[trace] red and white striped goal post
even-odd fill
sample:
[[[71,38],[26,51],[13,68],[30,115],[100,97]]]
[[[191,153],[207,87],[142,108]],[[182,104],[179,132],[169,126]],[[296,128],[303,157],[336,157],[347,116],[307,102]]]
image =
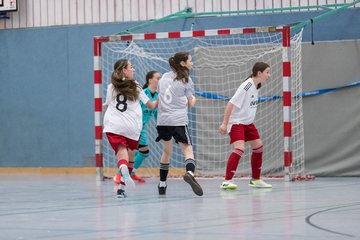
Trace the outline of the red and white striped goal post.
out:
[[[193,37],[194,38],[213,36],[244,34],[269,33],[274,32],[282,32],[282,66],[283,88],[283,115],[284,149],[284,177],[286,181],[292,181],[290,170],[292,163],[292,158],[291,139],[292,135],[291,110],[291,101],[292,97],[291,88],[291,65],[290,26],[268,26],[266,27],[257,27],[218,29],[168,32],[150,33],[128,34],[121,35],[97,36],[93,37],[94,51],[94,93],[95,127],[95,148],[96,172],[97,180],[103,180],[103,158],[102,147],[103,136],[102,132],[103,128],[102,123],[102,96],[101,92],[102,86],[101,51],[101,44],[105,42],[144,40],[167,39],[176,39]]]

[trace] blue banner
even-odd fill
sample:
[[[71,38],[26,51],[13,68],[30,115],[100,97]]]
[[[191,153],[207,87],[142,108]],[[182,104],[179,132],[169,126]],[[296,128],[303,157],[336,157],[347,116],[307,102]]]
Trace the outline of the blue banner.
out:
[[[338,87],[332,88],[322,89],[309,91],[301,93],[295,96],[296,97],[307,97],[311,96],[324,94],[346,88],[360,85],[360,81],[356,81],[346,85]],[[230,97],[217,94],[213,93],[200,91],[196,91],[196,96],[200,96],[206,98],[217,100],[226,100],[226,101],[230,100]],[[282,98],[282,96],[263,96],[258,99],[261,102],[277,100]]]

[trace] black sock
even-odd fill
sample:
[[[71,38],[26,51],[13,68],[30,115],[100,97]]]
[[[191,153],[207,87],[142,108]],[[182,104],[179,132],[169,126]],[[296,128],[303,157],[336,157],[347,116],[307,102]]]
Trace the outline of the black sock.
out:
[[[194,174],[195,170],[196,163],[194,159],[188,158],[190,159],[186,159],[185,162],[186,173],[188,171],[189,171],[193,172]]]
[[[169,169],[169,164],[160,163],[160,181],[166,181],[167,179],[167,177]]]

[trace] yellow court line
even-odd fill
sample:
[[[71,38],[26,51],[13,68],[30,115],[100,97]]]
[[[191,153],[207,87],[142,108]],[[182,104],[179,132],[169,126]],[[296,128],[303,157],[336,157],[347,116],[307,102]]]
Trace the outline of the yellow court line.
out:
[[[96,175],[96,167],[71,168],[45,168],[17,167],[0,167],[0,174],[92,174]],[[140,168],[135,172],[140,176],[150,177],[159,175],[159,168]],[[186,171],[182,168],[171,168],[169,172],[169,176],[182,176]],[[114,175],[117,169],[104,169],[104,175]]]

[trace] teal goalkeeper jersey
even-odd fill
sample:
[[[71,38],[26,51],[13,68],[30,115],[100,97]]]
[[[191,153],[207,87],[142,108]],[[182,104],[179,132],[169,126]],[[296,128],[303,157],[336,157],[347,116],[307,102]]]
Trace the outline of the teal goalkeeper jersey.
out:
[[[153,115],[157,120],[157,108],[155,108],[152,110],[148,109],[146,105],[141,102],[140,102],[142,109],[142,114],[143,128]],[[156,93],[152,94],[149,88],[145,88],[144,91],[151,101],[156,101],[156,100],[158,96],[158,92],[154,92]]]

